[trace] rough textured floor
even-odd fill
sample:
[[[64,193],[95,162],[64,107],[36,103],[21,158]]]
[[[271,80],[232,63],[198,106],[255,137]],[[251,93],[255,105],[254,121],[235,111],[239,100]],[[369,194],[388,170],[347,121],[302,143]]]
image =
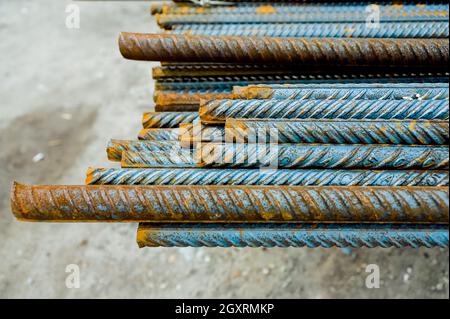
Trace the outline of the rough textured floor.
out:
[[[8,196],[12,180],[28,183],[82,184],[87,166],[112,166],[106,159],[105,146],[109,138],[135,138],[140,127],[141,113],[152,109],[151,63],[127,61],[120,56],[117,44],[119,31],[148,32],[158,30],[149,14],[149,2],[75,2],[81,7],[81,28],[77,30],[65,28],[65,5],[70,1],[0,1],[0,51],[2,55],[0,68],[0,298],[104,298],[108,297],[131,298],[225,297],[328,298],[448,298],[448,249],[355,249],[350,251],[337,249],[162,249],[138,249],[135,240],[136,224],[58,224],[17,222],[10,214]],[[381,272],[381,286],[378,290],[365,288],[366,264],[378,264]],[[80,268],[80,289],[68,289],[65,284],[67,264],[77,264]],[[31,159],[41,152],[45,159],[35,162]]]

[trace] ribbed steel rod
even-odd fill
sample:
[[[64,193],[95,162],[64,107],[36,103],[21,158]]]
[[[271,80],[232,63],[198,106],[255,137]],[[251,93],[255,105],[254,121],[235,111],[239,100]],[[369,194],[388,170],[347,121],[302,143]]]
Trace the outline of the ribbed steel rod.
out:
[[[424,120],[318,120],[290,120],[284,119],[278,120],[227,119],[225,133],[227,140],[241,143],[256,142],[259,138],[269,142],[270,134],[276,133],[276,139],[278,143],[313,143],[346,144],[405,144],[444,145],[449,143],[449,122],[441,120],[428,121]]]
[[[378,119],[389,120],[393,119],[410,120],[449,120],[449,100],[417,100],[413,101],[395,100],[277,100],[271,99],[269,100],[223,100],[201,101],[199,111],[202,122],[209,123],[224,123],[227,118],[276,118],[305,119]]]
[[[262,24],[248,23],[244,24],[240,23],[230,24],[187,24],[173,25],[173,30],[167,31],[171,34],[190,35],[223,36],[251,36],[274,37],[290,37],[343,38],[349,37],[358,38],[445,38],[449,36],[449,24],[446,22],[429,21],[425,22],[382,22],[376,27],[372,27],[366,23],[268,23]]]
[[[414,146],[392,145],[364,145],[356,144],[352,145],[332,144],[280,144],[276,145],[256,144],[209,143],[201,145],[201,159],[197,158],[201,166],[210,167],[234,167],[238,168],[272,166],[279,168],[336,168],[389,169],[449,169],[449,146]]]
[[[352,4],[346,3],[330,5],[326,4],[317,5],[313,4],[279,4],[275,3],[265,4],[259,4],[239,3],[238,5],[228,6],[211,6],[207,7],[187,6],[180,6],[166,5],[152,6],[154,14],[159,13],[166,15],[191,15],[196,14],[201,15],[216,14],[220,14],[224,15],[229,14],[233,15],[244,14],[262,14],[285,13],[300,13],[319,12],[323,13],[330,12],[359,12],[366,13],[368,3],[356,3]],[[428,12],[448,12],[448,6],[441,4],[424,4],[420,6],[413,4],[402,4],[398,5],[386,4],[378,4],[377,8],[382,14],[385,12],[391,13],[416,12],[420,12],[425,15]]]
[[[181,169],[136,169],[88,168],[85,184],[124,185],[280,185],[303,186],[449,186],[449,172],[434,170],[369,170],[305,169],[301,170],[295,169],[280,169],[276,170],[264,169]]]
[[[138,137],[139,140],[155,140],[160,141],[158,140],[167,141],[177,141],[179,137],[180,133],[178,128],[158,129],[152,128],[154,129],[143,129],[139,132]]]
[[[182,168],[190,168],[198,166],[193,153],[188,150],[183,149],[179,150],[155,151],[141,151],[137,152],[133,151],[123,151],[121,158],[121,167],[124,168],[175,168],[173,167]]]
[[[446,72],[436,73],[431,72],[427,73],[413,73],[409,74],[405,73],[379,74],[375,73],[365,74],[335,74],[313,75],[288,76],[282,75],[267,78],[263,80],[259,79],[255,80],[250,79],[242,81],[237,81],[233,79],[224,79],[220,81],[206,81],[207,77],[203,78],[192,78],[174,79],[167,81],[156,81],[155,86],[155,90],[175,91],[182,90],[200,91],[211,90],[227,90],[231,91],[234,86],[242,86],[262,84],[330,84],[338,82],[341,83],[408,83],[416,82],[435,83],[440,83],[448,81],[449,74]]]
[[[120,140],[112,139],[108,144],[106,151],[109,160],[114,161],[120,161],[122,157],[122,153],[129,151],[139,153],[139,152],[168,151],[177,151],[181,149],[181,147],[178,140],[172,141],[158,140],[160,141],[147,141],[143,140],[139,141],[129,140]]]
[[[258,221],[299,222],[378,222],[401,223],[449,223],[449,189],[445,187],[352,187],[282,186],[225,186],[175,185],[165,186],[97,185],[69,186],[23,185],[15,183],[12,188],[11,201],[12,211],[17,218],[25,220],[66,221],[179,221],[254,222]]]
[[[259,24],[272,23],[354,23],[366,23],[371,13],[354,11],[344,12],[308,12],[286,13],[255,14],[233,15],[226,15],[219,13],[206,14],[202,15],[194,14],[179,15],[165,14],[156,16],[158,25],[165,29],[169,29],[175,25],[186,24],[226,24],[249,23]],[[448,10],[435,12],[431,11],[389,12],[384,12],[379,15],[379,23],[392,22],[427,22],[448,21],[449,15]]]
[[[231,99],[239,97],[235,94],[231,93],[193,93],[189,94],[183,93],[182,94],[170,92],[166,93],[163,91],[159,91],[155,97],[155,110],[158,111],[168,112],[169,111],[184,111],[182,112],[198,111],[200,99],[206,99],[210,100],[215,99]]]
[[[199,119],[199,114],[195,112],[147,112],[143,114],[142,125],[143,123],[143,128],[149,129],[150,128],[178,128],[181,123],[191,123],[194,121]]]
[[[309,84],[287,85],[258,85],[242,87],[234,87],[234,93],[241,98],[246,99],[294,99],[298,100],[311,99],[323,99],[328,100],[332,99],[355,100],[403,100],[419,99],[422,100],[440,100],[449,99],[449,87],[448,83],[391,83],[387,84],[371,83],[363,83],[359,84]],[[237,97],[233,96],[234,100]]]
[[[335,247],[350,247],[354,248],[363,247],[373,248],[378,247],[388,248],[393,247],[399,248],[406,247],[418,248],[423,247],[449,247],[449,234],[448,227],[440,226],[418,227],[410,226],[392,227],[392,225],[364,225],[294,224],[192,224],[146,224],[140,223],[137,232],[137,242],[139,247],[234,247],[307,247],[311,248],[320,247],[328,248]]]
[[[219,126],[203,125],[200,123],[196,123],[194,124],[184,124],[180,125],[179,136],[180,145],[183,147],[189,147],[195,143],[202,142],[221,142],[225,141],[225,129]]]
[[[325,69],[316,67],[318,65],[292,64],[281,65],[279,64],[263,64],[219,63],[172,63],[168,62],[159,67],[152,68],[152,75],[154,79],[163,81],[181,78],[194,78],[199,82],[201,79],[218,81],[220,79],[242,80],[247,79],[268,80],[270,75],[274,80],[276,76],[305,77],[310,77],[311,79],[323,77],[324,78],[350,78],[359,77],[363,78],[381,76],[385,77],[416,76],[423,76],[430,72],[440,72],[445,71],[440,67],[413,67],[409,66],[405,67],[397,66],[390,67],[350,66],[340,66],[336,65],[328,67]]]
[[[288,63],[358,65],[440,65],[447,66],[449,53],[449,42],[445,39],[328,39],[324,38],[312,39],[249,37],[230,37],[186,36],[167,34],[148,34],[126,33],[122,32],[119,38],[119,47],[123,56],[128,59],[158,61],[199,62],[233,62],[274,63]]]

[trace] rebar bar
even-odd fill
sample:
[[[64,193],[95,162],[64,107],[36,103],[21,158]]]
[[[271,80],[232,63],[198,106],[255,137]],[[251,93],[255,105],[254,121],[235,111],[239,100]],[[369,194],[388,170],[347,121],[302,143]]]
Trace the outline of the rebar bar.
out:
[[[235,141],[240,143],[257,142],[257,138],[268,142],[271,134],[276,134],[276,143],[314,143],[337,144],[402,144],[411,145],[415,144],[432,145],[445,145],[449,143],[449,122],[436,120],[431,121],[423,120],[289,120],[285,119],[277,120],[227,119],[224,137],[229,141]]]
[[[315,225],[301,224],[251,224],[190,224],[186,225],[176,224],[144,224],[140,223],[137,232],[137,242],[139,247],[230,247],[307,247],[311,248],[320,247],[328,248],[333,247],[367,247],[371,248],[378,247],[386,248],[391,247],[411,247],[415,248],[422,247],[449,247],[449,236],[448,227],[439,226],[419,227],[409,226],[393,227],[389,225],[339,225],[319,224]]]
[[[302,170],[294,169],[280,169],[276,170],[264,169],[178,169],[174,168],[168,169],[136,169],[88,168],[85,184],[110,185],[280,185],[303,186],[449,186],[449,172],[434,170],[384,170],[380,171],[370,170],[348,170],[306,169]]]
[[[15,183],[12,188],[11,203],[12,210],[17,219],[28,220],[67,221],[150,221],[155,222],[172,221],[193,222],[197,221],[236,222],[276,221],[281,222],[322,222],[433,223],[449,223],[449,189],[445,187],[352,187],[282,186],[230,186],[172,185],[168,186],[94,185],[62,185],[58,186],[34,185],[23,185]]]
[[[216,14],[220,14],[224,15],[229,14],[235,15],[244,14],[259,14],[288,13],[294,13],[319,12],[323,13],[330,12],[366,12],[367,7],[367,3],[346,3],[335,5],[331,5],[327,4],[323,5],[305,4],[281,4],[277,3],[263,4],[252,4],[248,3],[242,4],[230,6],[212,6],[208,7],[180,6],[166,5],[152,6],[152,10],[153,14],[159,13],[166,15],[191,15],[196,14],[201,15]],[[403,4],[399,5],[393,4],[378,4],[377,7],[380,13],[389,12],[387,13],[420,12],[425,15],[428,12],[448,12],[448,7],[444,4],[424,4],[420,6],[413,4]]]
[[[199,114],[195,112],[147,112],[143,114],[142,125],[143,123],[143,128],[147,129],[154,128],[178,128],[181,123],[191,123],[194,121],[199,119]]]
[[[217,81],[205,78],[192,78],[174,79],[166,81],[156,81],[155,86],[155,90],[173,91],[186,90],[195,91],[216,90],[227,90],[231,91],[234,86],[242,86],[264,84],[322,84],[342,83],[410,83],[414,82],[435,83],[442,83],[448,81],[449,72],[429,72],[427,73],[394,73],[388,74],[384,73],[380,74],[375,73],[365,74],[334,74],[289,76],[283,75],[267,77],[264,79],[250,79],[242,81],[238,81],[231,79],[223,79],[223,81]]]
[[[356,144],[352,145],[334,144],[257,144],[205,143],[201,145],[200,152],[195,159],[204,167],[232,167],[241,168],[262,167],[266,166],[280,168],[329,168],[394,169],[449,169],[449,146],[414,146],[392,145],[366,145]]]
[[[120,161],[122,157],[122,153],[129,151],[139,153],[139,152],[168,151],[177,151],[181,149],[181,147],[178,140],[172,141],[166,141],[162,140],[158,141],[147,141],[143,140],[139,141],[129,140],[123,140],[111,139],[111,141],[109,142],[106,150],[108,159],[112,161]]]
[[[183,149],[179,150],[157,151],[142,151],[138,152],[130,151],[123,151],[121,158],[121,167],[124,168],[188,168],[197,167],[198,165],[193,154],[188,150]]]
[[[123,56],[128,59],[158,61],[199,62],[222,62],[287,63],[357,65],[413,65],[438,65],[447,66],[449,53],[449,42],[445,39],[350,39],[305,38],[233,37],[186,36],[167,34],[146,34],[128,33],[122,32],[119,38],[119,47]]]
[[[168,62],[159,67],[152,68],[152,75],[154,79],[164,81],[175,81],[178,79],[186,79],[191,78],[197,81],[224,81],[228,79],[229,81],[250,80],[254,79],[259,80],[265,80],[276,79],[276,76],[282,76],[286,79],[304,78],[316,79],[325,78],[334,78],[338,79],[353,78],[388,77],[413,76],[411,77],[423,76],[431,72],[433,74],[445,71],[440,67],[433,67],[409,66],[405,67],[399,66],[374,67],[368,66],[342,66],[336,65],[328,67],[325,69],[317,68],[317,65],[294,64],[279,65],[281,64],[259,64],[213,63],[172,63]]]
[[[426,100],[440,100],[449,99],[449,87],[448,83],[391,83],[387,84],[373,83],[363,83],[359,84],[313,84],[281,85],[258,85],[242,87],[234,87],[233,92],[242,99],[294,99],[298,100],[311,99],[323,99],[328,100],[332,99],[355,100],[403,100],[409,100],[413,99]]]
[[[255,24],[280,23],[314,23],[318,24],[327,23],[367,23],[369,14],[367,12],[343,11],[335,12],[306,12],[262,14],[258,13],[239,15],[217,13],[207,14],[190,14],[180,15],[166,14],[156,15],[158,25],[163,28],[168,29],[176,25],[185,24],[230,24],[251,23]],[[388,22],[448,22],[449,14],[448,9],[443,11],[421,11],[399,12],[384,12],[379,15],[379,23],[382,24]],[[371,25],[376,25],[373,21]]]
[[[159,129],[152,128],[154,129],[143,129],[139,132],[138,137],[139,140],[153,140],[160,141],[158,140],[165,141],[177,141],[179,137],[179,128]]]
[[[272,100],[237,100],[211,100],[213,101],[201,100],[200,103],[199,113],[202,122],[214,124],[217,123],[224,123],[227,118],[265,118],[314,119],[360,119],[371,120],[376,119],[389,120],[393,119],[408,120],[449,120],[449,100],[416,100],[412,101],[404,100]]]
[[[206,99],[210,100],[215,99],[231,99],[239,97],[235,94],[231,93],[192,93],[188,94],[184,93],[180,94],[178,93],[159,91],[155,97],[155,110],[159,112],[178,111],[189,112],[194,111],[198,111],[199,105],[201,99]]]
[[[200,123],[193,124],[181,124],[179,131],[179,139],[181,147],[190,147],[190,146],[200,142],[224,142],[226,133],[224,128],[219,126],[203,125]]]
[[[256,24],[254,23],[216,24],[187,24],[173,25],[172,30],[167,32],[171,34],[188,35],[221,36],[249,36],[272,37],[297,37],[334,38],[346,38],[350,37],[355,38],[447,38],[449,35],[449,26],[448,22],[428,21],[426,22],[383,22],[374,27],[363,22],[357,23],[275,23]]]

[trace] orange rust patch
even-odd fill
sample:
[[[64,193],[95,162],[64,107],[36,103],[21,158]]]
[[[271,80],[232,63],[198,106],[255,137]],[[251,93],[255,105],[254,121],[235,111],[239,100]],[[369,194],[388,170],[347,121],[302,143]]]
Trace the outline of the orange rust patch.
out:
[[[276,13],[276,9],[272,6],[261,6],[257,8],[256,9],[256,13],[263,14],[271,14]]]

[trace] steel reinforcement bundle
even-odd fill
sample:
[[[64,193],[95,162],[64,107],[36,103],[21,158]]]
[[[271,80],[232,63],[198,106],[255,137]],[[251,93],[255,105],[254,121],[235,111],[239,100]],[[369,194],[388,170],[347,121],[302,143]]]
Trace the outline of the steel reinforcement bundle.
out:
[[[153,5],[151,9],[163,31],[159,34],[122,33],[119,38],[119,50],[126,59],[162,62],[151,71],[155,80],[155,109],[145,113],[136,140],[111,140],[107,146],[107,159],[121,164],[119,168],[88,168],[85,185],[29,185],[14,183],[11,194],[11,210],[19,220],[57,222],[138,222],[137,239],[139,247],[201,247],[447,247],[449,215],[449,162],[448,6],[438,3],[419,5],[410,2],[401,6],[385,3],[369,7],[364,3],[331,4],[278,1],[244,1],[225,6],[201,6],[179,1],[173,3]]]

